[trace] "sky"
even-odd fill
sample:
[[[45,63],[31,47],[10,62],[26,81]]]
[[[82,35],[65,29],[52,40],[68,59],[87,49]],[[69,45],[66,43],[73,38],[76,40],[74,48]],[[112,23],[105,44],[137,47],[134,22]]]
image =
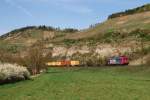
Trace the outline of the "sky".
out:
[[[149,0],[0,0],[0,35],[1,35],[14,29],[23,27],[28,26],[33,26],[44,25],[56,27],[65,28],[74,28],[83,29],[87,28],[92,24],[94,24],[102,22],[106,20],[108,16],[109,15],[116,12],[125,11],[123,10],[134,8],[150,2]]]

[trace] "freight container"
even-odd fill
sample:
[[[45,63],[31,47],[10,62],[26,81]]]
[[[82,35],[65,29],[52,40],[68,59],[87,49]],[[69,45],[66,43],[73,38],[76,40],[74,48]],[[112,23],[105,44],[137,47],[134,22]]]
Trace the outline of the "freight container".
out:
[[[73,66],[77,66],[81,64],[80,63],[79,61],[71,61],[71,65]]]
[[[56,62],[52,62],[52,66],[56,66]]]
[[[45,63],[47,64],[45,65],[52,66],[52,62],[47,62],[49,63]]]
[[[70,66],[71,65],[71,61],[67,61],[63,60],[65,61],[61,61],[61,65],[64,66]]]
[[[59,60],[57,63],[56,61],[56,66],[61,66],[61,62]]]

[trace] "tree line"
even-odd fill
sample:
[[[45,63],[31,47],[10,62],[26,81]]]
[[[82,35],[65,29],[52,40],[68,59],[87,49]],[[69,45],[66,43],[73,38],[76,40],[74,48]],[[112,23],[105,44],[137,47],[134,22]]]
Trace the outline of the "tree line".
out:
[[[134,14],[143,12],[150,11],[150,4],[145,4],[147,5],[143,5],[143,6],[132,9],[127,10],[122,12],[112,14],[107,18],[110,19],[123,16]]]

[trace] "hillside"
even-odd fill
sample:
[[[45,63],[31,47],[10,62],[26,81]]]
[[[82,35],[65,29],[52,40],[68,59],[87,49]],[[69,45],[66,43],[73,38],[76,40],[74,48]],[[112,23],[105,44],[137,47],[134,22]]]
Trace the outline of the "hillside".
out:
[[[82,54],[91,53],[94,55],[98,54],[105,57],[106,56],[114,55],[115,50],[119,50],[122,55],[125,54],[131,56],[132,60],[135,60],[140,58],[143,53],[142,54],[143,51],[145,56],[149,54],[150,50],[150,16],[149,3],[148,5],[144,5],[144,6],[129,10],[130,11],[134,11],[134,13],[130,14],[123,14],[129,12],[122,12],[123,15],[111,18],[103,22],[91,27],[88,29],[77,31],[79,30],[73,29],[66,29],[62,30],[58,28],[49,27],[45,26],[35,26],[27,27],[15,30],[4,35],[0,37],[0,48],[5,50],[6,51],[12,52],[14,53],[26,51],[26,49],[32,46],[38,42],[42,42],[46,51],[48,52],[52,52],[52,55],[57,57],[61,55],[61,57],[68,56],[66,57],[70,57],[73,55],[78,52]],[[138,10],[141,9],[143,10]]]
[[[20,30],[14,32],[14,31],[11,32],[0,37],[2,38],[6,41],[10,41],[12,43],[17,42],[17,43],[19,42],[27,44],[29,43],[30,44],[36,42],[36,40],[41,40],[41,39],[53,41],[58,43],[64,40],[65,39],[71,39],[75,40],[89,38],[95,37],[100,38],[105,34],[111,31],[112,32],[119,32],[123,34],[124,33],[126,34],[136,30],[138,29],[145,30],[149,30],[150,26],[150,11],[145,12],[132,15],[122,16],[124,17],[119,17],[111,19],[108,20],[93,27],[88,29],[73,33],[73,34],[68,33],[67,35],[66,32],[60,31],[49,30],[33,28],[25,29],[23,32],[19,31]]]
[[[104,22],[99,24],[94,27],[88,29],[77,33],[78,34],[70,34],[72,35],[68,34],[66,37],[65,35],[65,38],[72,39],[88,38],[89,37],[101,36],[106,33],[110,31],[118,31],[124,33],[128,33],[137,29],[149,30],[150,26],[150,11],[146,12],[140,13],[139,14],[129,15],[121,17],[113,18],[115,19],[110,19]]]
[[[66,34],[70,34],[74,33],[78,31],[77,29],[67,28],[62,30],[58,28],[51,27],[45,26],[29,26],[25,27],[18,29],[12,31],[8,33],[1,36],[0,37],[0,48],[3,49],[10,51],[15,51],[15,52],[17,51],[13,49],[22,49],[20,50],[30,47],[40,41],[44,42],[48,42],[56,38],[65,36]]]
[[[142,30],[149,30],[150,28],[150,4],[147,4],[140,7],[134,8],[135,9],[126,10],[125,12],[121,12],[110,15],[109,17],[116,14],[117,15],[118,13],[118,16],[111,18],[103,22],[84,30],[79,31],[75,29],[69,30],[70,31],[63,29],[65,30],[61,30],[58,28],[56,28],[44,26],[40,26],[36,27],[37,26],[31,26],[15,30],[12,31],[0,37],[1,38],[4,40],[12,42],[10,43],[18,41],[17,42],[17,43],[20,42],[27,44],[29,43],[30,45],[33,41],[33,43],[37,40],[47,40],[50,42],[54,41],[55,42],[63,42],[65,38],[66,39],[71,39],[76,40],[95,37],[99,38],[103,37],[103,35],[108,33],[110,32],[126,34],[127,35],[131,32],[139,29]],[[131,12],[133,13],[128,13]],[[74,34],[69,34],[72,33]]]

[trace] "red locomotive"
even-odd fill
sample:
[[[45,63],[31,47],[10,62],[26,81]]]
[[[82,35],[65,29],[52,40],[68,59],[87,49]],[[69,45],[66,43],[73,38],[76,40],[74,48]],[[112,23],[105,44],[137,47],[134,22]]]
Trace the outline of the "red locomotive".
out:
[[[113,56],[115,57],[110,57],[107,62],[107,65],[128,65],[129,64],[129,60],[127,56]]]

